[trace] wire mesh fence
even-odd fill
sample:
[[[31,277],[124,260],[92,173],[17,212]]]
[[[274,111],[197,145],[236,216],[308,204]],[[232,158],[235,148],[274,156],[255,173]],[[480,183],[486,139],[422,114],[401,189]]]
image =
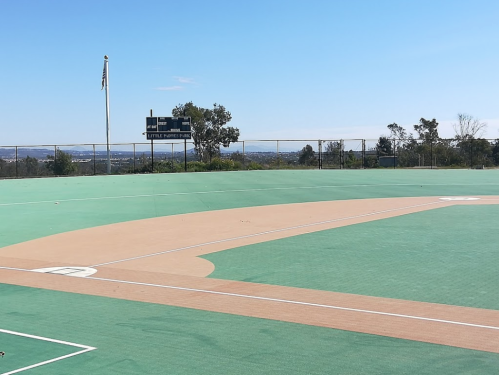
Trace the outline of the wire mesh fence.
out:
[[[107,166],[110,162],[111,174],[146,173],[168,173],[190,171],[268,169],[359,169],[384,168],[494,168],[499,166],[499,139],[447,139],[429,140],[379,138],[381,139],[359,139],[293,140],[250,140],[234,142],[228,147],[221,147],[209,155],[196,148],[192,141],[111,144],[109,158],[106,144],[37,145],[19,146],[0,146],[0,178],[16,178],[70,175],[98,175],[107,173]]]

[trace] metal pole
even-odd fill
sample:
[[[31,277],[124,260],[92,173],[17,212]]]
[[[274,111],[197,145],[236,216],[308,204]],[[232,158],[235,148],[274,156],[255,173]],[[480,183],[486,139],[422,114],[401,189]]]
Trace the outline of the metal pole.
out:
[[[133,173],[136,173],[136,145],[137,144],[133,143]]]
[[[394,163],[393,167],[395,170],[396,166],[396,141],[394,138],[393,143],[393,165]]]
[[[319,167],[319,170],[322,169],[322,141],[320,140],[318,140],[319,159],[319,164],[318,162],[319,166],[318,164]]]
[[[185,138],[184,141],[184,171],[187,172],[187,143]]]
[[[107,153],[107,174],[111,174],[111,167],[110,144],[110,139],[109,106],[109,78],[108,61],[108,57],[106,54],[104,57],[104,68],[103,77],[105,86],[106,98],[106,131]]]
[[[93,173],[95,176],[96,172],[96,159],[95,144],[93,144]]]
[[[18,146],[16,146],[15,149],[15,157],[16,169],[15,167],[16,173],[16,179],[18,176]]]
[[[362,169],[366,169],[366,141],[364,138],[362,141]]]
[[[433,140],[432,138],[430,145],[430,169],[433,169]]]
[[[171,170],[173,174],[174,171],[174,143],[172,143],[171,146],[172,151],[171,152]]]
[[[151,173],[154,173],[154,154],[153,139],[151,139]]]
[[[277,140],[277,164],[279,170],[280,167],[279,151],[279,140]]]

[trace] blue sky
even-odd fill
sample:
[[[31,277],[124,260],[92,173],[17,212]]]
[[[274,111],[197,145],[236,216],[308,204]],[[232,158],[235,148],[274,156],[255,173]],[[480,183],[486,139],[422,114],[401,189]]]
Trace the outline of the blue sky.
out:
[[[145,119],[151,108],[156,116],[169,116],[174,105],[191,101],[202,107],[211,107],[214,102],[224,105],[234,115],[230,125],[240,128],[242,140],[265,139],[322,139],[375,138],[388,133],[386,125],[395,122],[411,131],[421,117],[438,119],[441,136],[453,136],[452,124],[456,122],[458,113],[468,113],[488,123],[486,138],[499,138],[499,1],[495,0],[251,0],[117,1],[73,0],[0,0],[0,32],[2,39],[0,57],[0,145],[105,143],[105,92],[100,90],[104,54],[109,55],[109,78],[111,142],[144,142]]]

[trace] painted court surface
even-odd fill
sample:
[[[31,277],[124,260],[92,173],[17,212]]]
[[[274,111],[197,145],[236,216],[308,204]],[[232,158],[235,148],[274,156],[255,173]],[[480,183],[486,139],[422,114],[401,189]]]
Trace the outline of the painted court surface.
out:
[[[7,354],[0,362],[0,373],[66,374],[267,373],[368,373],[496,373],[499,366],[499,305],[496,292],[499,281],[494,265],[498,262],[496,225],[499,215],[499,182],[496,171],[279,171],[106,177],[0,181],[0,216],[5,229],[0,236],[0,350]]]

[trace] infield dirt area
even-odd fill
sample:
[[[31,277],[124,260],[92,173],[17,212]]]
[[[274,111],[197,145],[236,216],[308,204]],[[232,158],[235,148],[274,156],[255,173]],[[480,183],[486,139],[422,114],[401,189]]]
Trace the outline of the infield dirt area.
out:
[[[499,204],[499,196],[484,196],[474,200],[443,200],[439,197],[393,198],[304,203],[244,208],[187,214],[120,223],[59,234],[2,248],[0,252],[0,276],[3,283],[170,305],[333,328],[499,353],[499,311],[348,294],[280,286],[207,278],[216,266],[198,256],[242,246],[334,228],[404,215],[459,204]],[[73,277],[30,271],[49,267],[89,267],[98,272],[86,277]]]

